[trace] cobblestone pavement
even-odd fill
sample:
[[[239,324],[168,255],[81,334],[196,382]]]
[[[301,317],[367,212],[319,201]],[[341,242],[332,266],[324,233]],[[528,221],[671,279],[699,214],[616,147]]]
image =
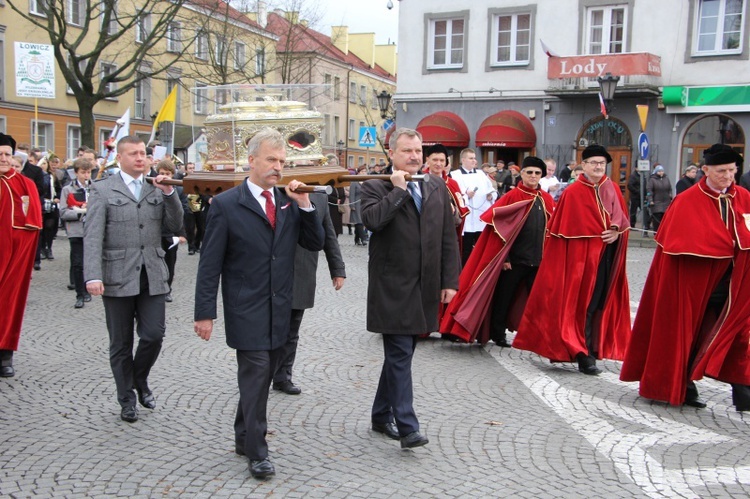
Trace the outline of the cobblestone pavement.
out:
[[[0,379],[0,497],[108,497],[268,497],[507,497],[747,497],[750,493],[750,456],[747,420],[733,409],[729,387],[707,379],[697,384],[709,405],[705,410],[675,407],[638,398],[636,384],[618,382],[619,362],[601,362],[604,372],[600,377],[581,376],[571,364],[552,365],[538,356],[515,350],[454,344],[432,337],[419,343],[414,363],[416,406],[429,445],[409,452],[369,429],[369,413],[382,359],[380,336],[365,331],[366,251],[345,234],[340,239],[349,277],[342,291],[334,292],[321,257],[317,306],[304,316],[295,379],[304,394],[292,397],[272,391],[269,402],[270,448],[278,475],[262,483],[249,477],[246,460],[233,453],[232,423],[237,399],[234,352],[225,345],[221,320],[210,343],[199,340],[192,331],[192,299],[198,258],[180,250],[174,287],[175,302],[167,306],[167,339],[150,381],[158,402],[156,411],[142,410],[137,424],[121,422],[109,365],[103,307],[99,298],[74,311],[74,293],[66,290],[68,268],[67,241],[62,235],[55,244],[57,260],[43,262],[43,270],[34,274],[14,379]],[[627,256],[634,309],[637,305],[653,249],[632,247]]]

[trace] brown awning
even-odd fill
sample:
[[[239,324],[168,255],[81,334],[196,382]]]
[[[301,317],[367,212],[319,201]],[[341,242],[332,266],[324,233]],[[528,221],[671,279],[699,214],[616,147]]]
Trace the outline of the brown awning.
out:
[[[534,128],[529,119],[519,112],[510,110],[504,110],[492,115],[484,120],[477,131],[475,143],[477,147],[500,147],[521,148],[530,149],[534,147],[536,142],[536,134]]]

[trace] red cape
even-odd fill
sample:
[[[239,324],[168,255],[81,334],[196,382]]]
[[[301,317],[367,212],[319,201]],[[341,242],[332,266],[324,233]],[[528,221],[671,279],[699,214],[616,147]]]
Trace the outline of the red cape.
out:
[[[3,319],[0,323],[0,350],[17,350],[37,244],[37,240],[42,223],[41,206],[37,189],[33,181],[11,169],[7,174],[0,175],[0,242],[0,301],[3,305]]]
[[[536,306],[526,308],[512,347],[534,352],[553,361],[572,362],[578,353],[588,353],[584,333],[586,313],[595,284],[598,267],[606,247],[601,238],[601,232],[615,225],[620,232],[611,274],[607,285],[604,309],[595,314],[593,332],[598,349],[598,358],[623,359],[630,335],[630,313],[628,285],[625,270],[625,258],[629,225],[625,203],[619,188],[605,176],[595,186],[583,176],[564,190],[550,223],[550,235],[542,262],[528,301]]]
[[[707,375],[729,383],[750,385],[750,358],[747,351],[750,338],[750,205],[750,193],[733,185],[726,191],[731,204],[729,222],[726,226],[721,219],[718,194],[707,188],[705,176],[696,186],[681,193],[672,203],[665,214],[657,236],[659,244],[648,275],[633,328],[633,334],[621,372],[622,381],[640,381],[640,394],[644,397],[679,405],[684,403],[687,379],[695,380]],[[729,300],[719,316],[705,311],[709,298],[731,263],[735,264],[731,276]]]
[[[484,345],[489,339],[489,333],[491,312],[490,308],[496,284],[513,243],[524,224],[537,197],[541,197],[548,221],[552,213],[554,202],[549,194],[539,189],[533,191],[519,183],[519,186],[496,201],[480,218],[487,224],[479,238],[460,276],[458,293],[449,304],[441,322],[440,331],[451,334],[466,342],[472,342],[476,339]],[[526,295],[524,293],[513,308],[523,310]],[[510,313],[509,320],[509,329],[516,329]]]

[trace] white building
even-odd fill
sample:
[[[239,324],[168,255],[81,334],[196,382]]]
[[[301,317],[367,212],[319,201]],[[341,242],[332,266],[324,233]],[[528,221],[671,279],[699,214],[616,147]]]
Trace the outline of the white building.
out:
[[[535,3],[506,0],[402,0],[400,5],[398,91],[394,97],[398,126],[416,127],[425,134],[425,143],[441,141],[451,148],[474,147],[484,163],[501,159],[519,162],[526,155],[551,156],[562,162],[577,158],[588,143],[607,145],[614,159],[610,176],[624,185],[638,157],[639,120],[635,105],[648,105],[649,160],[662,163],[674,182],[682,168],[701,159],[703,150],[715,142],[728,143],[744,154],[750,126],[750,0],[539,0]],[[620,78],[608,121],[600,112],[597,77],[609,73]],[[554,56],[549,57],[542,43]]]

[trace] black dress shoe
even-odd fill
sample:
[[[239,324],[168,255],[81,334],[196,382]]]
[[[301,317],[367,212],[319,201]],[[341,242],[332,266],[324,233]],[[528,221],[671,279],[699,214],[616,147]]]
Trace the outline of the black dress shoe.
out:
[[[156,408],[156,404],[154,394],[149,390],[145,391],[137,390],[139,403],[144,407],[152,410]]]
[[[84,306],[84,298],[82,297],[77,297],[76,300],[74,307],[77,309],[83,308]]]
[[[76,289],[74,284],[68,284],[67,287],[68,290],[74,290]]]
[[[273,389],[277,391],[281,391],[287,394],[292,395],[299,395],[302,390],[294,384],[291,380],[280,382],[273,382]]]
[[[34,263],[34,270],[38,271],[41,270],[41,264],[39,263]]]
[[[498,339],[494,339],[493,337],[493,340],[497,346],[504,347],[511,347],[511,343],[508,342],[506,338]]]
[[[48,260],[54,260],[54,257],[51,248],[49,248],[48,250],[47,248],[46,255]]]
[[[746,412],[750,411],[750,406],[736,406],[736,411],[739,412]]]
[[[244,450],[240,447],[236,445],[235,446],[235,451],[234,449],[235,454],[239,455],[240,456],[245,456],[246,454]]]
[[[173,298],[170,291],[170,293],[167,293],[165,297],[165,302],[171,303],[172,301],[173,303]]]
[[[188,251],[189,256],[190,255],[194,255],[195,254],[195,250],[192,250],[192,249]]]
[[[409,448],[413,448],[423,446],[430,442],[429,441],[428,438],[422,435],[418,432],[413,432],[405,436],[400,438],[400,444],[402,449]]]
[[[0,368],[0,377],[13,377],[15,374],[14,368],[11,366],[3,366],[1,367]]]
[[[84,302],[91,302],[92,298],[90,294],[89,293],[85,293],[83,297]]]
[[[689,398],[685,400],[684,405],[697,408],[706,408],[707,404],[699,398],[695,397],[696,398]]]
[[[251,474],[255,478],[264,478],[275,475],[275,469],[273,465],[268,458],[261,460],[250,460],[249,465],[249,470]]]
[[[595,365],[590,365],[586,366],[579,366],[579,371],[587,375],[598,375],[602,373],[602,371]]]
[[[137,411],[135,406],[131,406],[127,407],[123,407],[121,411],[121,419],[126,422],[133,423],[138,420],[138,416]]]
[[[399,440],[400,436],[396,424],[391,422],[387,423],[378,423],[372,422],[372,429],[374,432],[383,434],[389,438],[395,440]]]

